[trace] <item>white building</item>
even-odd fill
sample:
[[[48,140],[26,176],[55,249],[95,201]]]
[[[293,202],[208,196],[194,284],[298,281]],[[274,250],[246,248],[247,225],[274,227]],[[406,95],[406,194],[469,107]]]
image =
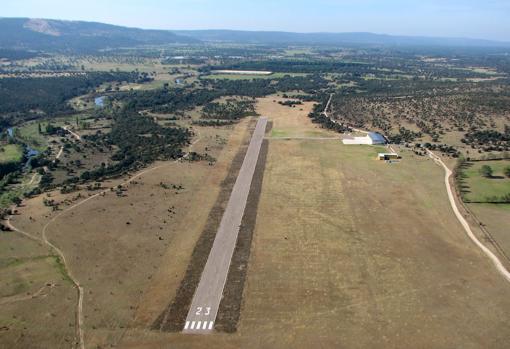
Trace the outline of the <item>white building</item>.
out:
[[[357,144],[373,145],[376,144],[386,144],[386,140],[381,134],[374,132],[369,132],[366,136],[360,137],[344,137],[342,141],[344,145],[345,144],[350,144],[348,145]]]
[[[400,159],[400,156],[396,153],[378,153],[378,159],[381,160],[389,160]]]

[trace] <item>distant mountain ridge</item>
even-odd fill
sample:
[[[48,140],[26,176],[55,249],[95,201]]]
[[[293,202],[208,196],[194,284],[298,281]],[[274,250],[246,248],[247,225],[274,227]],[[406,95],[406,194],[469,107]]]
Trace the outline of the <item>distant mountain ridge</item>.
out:
[[[165,30],[147,30],[118,26],[95,22],[71,21],[44,19],[14,18],[0,18],[0,48],[51,51],[95,51],[108,48],[129,47],[144,45],[158,45],[172,43],[191,43],[199,41],[189,36],[184,37]]]
[[[503,42],[479,39],[461,38],[446,38],[415,36],[400,36],[384,34],[377,34],[366,32],[330,33],[326,32],[308,33],[301,33],[278,31],[252,31],[230,30],[175,30],[172,32],[184,36],[188,36],[203,41],[246,43],[277,44],[285,43],[294,44],[357,44],[405,46],[445,46],[468,47],[510,47],[510,42]]]
[[[15,50],[30,50],[52,52],[84,52],[97,51],[110,48],[131,47],[177,43],[223,42],[236,43],[246,43],[276,45],[292,44],[315,45],[380,45],[403,46],[433,46],[456,47],[499,47],[510,48],[510,43],[486,40],[463,38],[441,38],[427,37],[397,36],[364,32],[352,33],[300,33],[277,31],[208,30],[156,30],[132,28],[95,22],[73,21],[46,19],[14,18],[0,18],[0,49]]]

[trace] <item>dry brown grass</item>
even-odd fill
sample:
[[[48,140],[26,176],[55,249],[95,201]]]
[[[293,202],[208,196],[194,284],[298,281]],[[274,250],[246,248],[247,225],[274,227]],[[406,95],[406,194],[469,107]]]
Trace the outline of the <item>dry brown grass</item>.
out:
[[[286,99],[275,96],[270,96],[263,98],[259,98],[258,101],[256,110],[260,115],[269,117],[273,124],[270,136],[273,137],[316,137],[331,136],[332,134],[313,123],[311,121],[307,116],[312,109],[313,103],[311,102],[306,102],[302,105],[298,105],[294,108],[292,108],[278,104],[279,101],[285,101]]]
[[[87,347],[116,344],[128,327],[148,327],[170,301],[187,266],[192,249],[218,193],[220,184],[241,141],[245,136],[248,119],[233,128],[198,128],[201,139],[192,150],[202,153],[207,152],[219,160],[212,167],[206,162],[191,163],[185,162],[155,164],[156,169],[143,175],[126,187],[125,196],[119,198],[113,191],[89,201],[75,209],[65,213],[49,226],[47,232],[48,238],[64,252],[71,269],[85,290],[84,305],[85,341]],[[1,343],[14,343],[21,332],[26,339],[26,347],[33,347],[40,343],[42,347],[66,347],[74,332],[74,307],[76,300],[75,290],[70,283],[66,283],[46,297],[17,303],[2,311],[3,316],[7,318],[23,312],[25,308],[37,309],[37,313],[54,308],[58,311],[59,321],[48,322],[33,314],[25,321],[30,326],[21,326],[2,333]],[[43,196],[28,201],[13,220],[15,226],[38,237],[43,226],[56,214],[43,205]],[[55,191],[50,197],[60,203],[63,210],[82,199],[75,199],[78,193],[63,195]],[[27,239],[21,239],[13,232],[6,235],[6,240],[15,239],[25,245],[35,243]],[[164,189],[161,183],[182,185],[185,190]],[[103,187],[114,187],[124,179],[103,182]],[[82,198],[90,195],[83,190]],[[22,251],[31,251],[33,247],[28,247]]]
[[[442,170],[429,159],[404,151],[402,163],[390,166],[375,159],[378,147],[349,146],[333,141],[290,140],[270,142],[247,277],[238,332],[232,335],[218,334],[207,336],[156,333],[139,330],[129,331],[124,338],[122,348],[203,348],[308,348],[313,347],[344,348],[452,348],[505,348],[510,340],[507,330],[510,288],[466,236],[451,210],[445,191]],[[283,121],[273,114],[266,113],[276,125]]]
[[[477,218],[485,227],[505,252],[506,256],[510,256],[510,236],[508,227],[510,227],[510,204],[467,204],[470,210],[475,214]]]
[[[451,210],[445,191],[442,170],[429,159],[404,151],[402,163],[389,165],[374,159],[379,147],[345,146],[338,141],[296,140],[270,140],[238,330],[235,334],[191,335],[150,331],[149,326],[173,297],[188,264],[191,253],[219,191],[219,186],[246,131],[242,124],[236,127],[214,170],[203,163],[174,164],[143,176],[140,183],[128,186],[127,197],[119,198],[111,193],[66,215],[48,230],[51,239],[69,254],[71,266],[85,287],[86,342],[88,346],[115,343],[124,348],[305,348],[320,346],[326,348],[411,348],[506,348],[510,340],[508,329],[510,305],[510,288],[465,235]],[[271,98],[259,100],[258,111],[272,119],[274,129],[293,136],[334,135],[310,123],[305,110],[280,106]],[[36,221],[29,221],[26,215],[16,217],[15,224],[36,234],[50,213],[37,198],[28,202],[26,208]],[[72,308],[74,297],[66,307],[53,294],[43,301],[33,300],[33,307],[38,309],[59,304],[64,314]],[[43,324],[57,331],[50,322],[44,323],[34,314],[29,323],[34,327],[24,331],[35,341]],[[184,185],[186,189],[178,194],[162,190],[159,181]],[[207,129],[211,141],[214,132],[231,132],[223,129]],[[169,215],[167,209],[173,205],[177,214]],[[56,346],[66,345],[64,341],[55,339]],[[10,343],[16,338],[9,334]]]

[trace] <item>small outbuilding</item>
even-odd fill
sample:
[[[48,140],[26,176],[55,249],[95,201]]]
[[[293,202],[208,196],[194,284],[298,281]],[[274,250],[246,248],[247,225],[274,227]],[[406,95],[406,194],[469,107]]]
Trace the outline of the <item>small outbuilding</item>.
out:
[[[381,160],[385,160],[385,161],[389,160],[393,160],[400,159],[400,156],[396,153],[379,153],[378,155],[378,159]]]

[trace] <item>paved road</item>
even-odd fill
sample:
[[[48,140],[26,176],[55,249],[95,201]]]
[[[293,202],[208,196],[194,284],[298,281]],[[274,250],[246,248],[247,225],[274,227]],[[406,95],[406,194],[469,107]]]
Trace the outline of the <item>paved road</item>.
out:
[[[261,117],[258,121],[254,131],[246,154],[218,229],[215,239],[195,293],[186,321],[183,331],[187,333],[209,333],[214,329],[214,325],[231,261],[235,247],[251,184],[265,132],[267,122],[267,118]]]

